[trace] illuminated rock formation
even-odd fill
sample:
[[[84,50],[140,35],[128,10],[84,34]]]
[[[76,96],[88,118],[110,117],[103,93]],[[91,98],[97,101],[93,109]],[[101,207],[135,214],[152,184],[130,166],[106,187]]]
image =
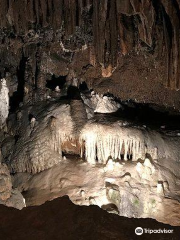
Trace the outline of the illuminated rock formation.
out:
[[[180,225],[179,215],[180,211],[180,176],[179,172],[180,150],[179,124],[180,116],[180,39],[180,0],[123,0],[13,0],[0,0],[0,79],[0,143],[0,162],[0,202],[9,206],[25,206],[20,191],[26,198],[27,205],[35,205],[67,193],[76,204],[95,205],[106,208],[110,205],[114,212],[130,217],[151,217],[161,221]],[[154,122],[160,117],[159,123]],[[171,119],[177,126],[171,124]]]
[[[0,84],[0,126],[4,124],[8,116],[9,112],[9,90],[7,86],[6,79],[1,79]]]
[[[169,158],[178,160],[179,156],[179,152],[177,146],[176,138],[171,138],[171,140],[167,137],[161,136],[160,134],[153,131],[148,132],[144,129],[136,127],[130,126],[122,126],[121,123],[107,124],[109,123],[92,123],[85,124],[81,134],[81,138],[85,143],[85,155],[88,162],[95,164],[96,161],[105,164],[110,157],[113,159],[119,159],[123,158],[125,160],[131,159],[135,161],[139,159],[145,159],[146,154],[151,154],[152,159],[163,158]],[[174,146],[177,150],[173,151]],[[157,154],[157,148],[158,150],[158,157]],[[177,139],[179,143],[179,139],[177,138]]]
[[[30,172],[35,173],[40,172],[46,169],[50,168],[58,163],[62,160],[62,151],[68,153],[80,154],[81,149],[79,139],[80,130],[85,122],[86,118],[86,113],[83,104],[80,100],[75,100],[70,103],[49,103],[43,111],[36,106],[35,105],[33,109],[21,110],[23,116],[19,119],[14,119],[12,132],[18,132],[20,135],[18,140],[14,147],[12,154],[8,158],[7,163],[9,167],[11,172]],[[33,112],[33,117],[30,117],[28,112]],[[4,156],[5,158],[8,156]]]
[[[21,109],[21,118],[17,117],[12,122],[13,126],[11,131],[19,134],[18,140],[14,146],[12,153],[4,156],[11,172],[29,172],[35,174],[51,167],[62,161],[62,153],[76,154],[87,160],[87,162],[94,164],[99,163],[106,164],[109,158],[113,160],[129,160],[136,161],[140,159],[144,160],[148,154],[153,160],[162,159],[173,159],[173,161],[178,161],[180,154],[178,146],[180,141],[178,137],[171,137],[161,133],[128,123],[121,121],[108,122],[108,120],[87,120],[87,114],[85,110],[85,106],[81,100],[73,100],[68,103],[59,102],[61,103],[52,102],[46,103],[43,112],[36,104],[33,108]],[[145,161],[145,167],[147,171],[151,166],[147,159]],[[31,112],[32,114],[27,114]]]
[[[114,97],[110,96],[103,96],[98,94],[93,91],[91,93],[91,97],[84,95],[86,94],[81,93],[81,96],[85,105],[87,114],[89,119],[93,117],[94,115],[94,113],[111,113],[116,112],[122,107],[121,104],[116,101]]]
[[[180,205],[178,201],[179,194],[176,190],[180,187],[179,178],[179,163],[173,161],[168,159],[164,160],[160,160],[158,164],[151,163],[152,168],[155,171],[147,172],[142,160],[142,172],[136,172],[136,162],[123,162],[123,166],[119,167],[111,160],[109,165],[114,167],[109,169],[107,164],[106,169],[108,170],[104,171],[104,166],[100,164],[95,166],[95,165],[88,164],[83,161],[77,161],[71,156],[50,169],[49,169],[38,174],[18,173],[13,176],[13,185],[19,189],[19,190],[26,189],[25,195],[27,206],[41,204],[50,199],[53,199],[61,196],[68,195],[73,202],[78,205],[84,205],[88,206],[92,204],[103,208],[109,204],[115,204],[117,211],[122,216],[141,218],[153,218],[159,221],[173,225],[180,225]],[[168,184],[170,191],[164,188],[162,193],[162,186],[166,182]],[[157,188],[158,184],[161,184],[160,191],[157,192]]]
[[[36,173],[47,169],[60,162],[62,158],[61,142],[70,136],[72,129],[72,121],[70,115],[70,108],[67,104],[61,105],[51,106],[48,111],[37,113],[36,118],[36,125],[33,121],[33,129],[31,121],[29,124],[27,112],[21,122],[22,126],[20,124],[20,131],[22,131],[22,137],[18,141],[16,145],[13,153],[10,157],[9,165],[11,172],[29,172]],[[57,128],[60,124],[61,128]],[[67,126],[67,130],[66,130],[65,126]]]

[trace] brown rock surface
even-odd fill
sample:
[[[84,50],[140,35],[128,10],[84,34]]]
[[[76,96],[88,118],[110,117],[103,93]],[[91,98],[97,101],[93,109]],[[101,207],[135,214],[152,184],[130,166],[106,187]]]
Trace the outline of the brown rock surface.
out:
[[[81,81],[93,82],[92,87],[103,93],[109,91],[115,94],[118,98],[136,100],[140,102],[153,103],[163,106],[171,107],[179,111],[180,107],[179,101],[180,97],[179,88],[179,80],[180,76],[179,65],[180,59],[179,54],[180,50],[179,35],[180,18],[179,17],[180,7],[179,0],[159,0],[155,1],[149,0],[142,1],[138,0],[129,0],[125,1],[113,0],[88,0],[84,1],[80,0],[75,1],[55,0],[57,1],[33,0],[28,1],[22,0],[12,1],[2,0],[0,4],[0,58],[2,59],[0,69],[0,75],[5,76],[8,72],[12,77],[17,76],[19,84],[18,89],[19,101],[32,102],[42,100],[46,91],[46,80],[51,79],[52,75],[61,76],[67,76],[70,71],[74,71],[77,78]],[[112,89],[115,83],[117,88]]]
[[[0,214],[1,218],[0,225],[0,239],[7,240],[9,239],[14,240],[19,240],[23,239],[30,240],[54,240],[58,239],[65,240],[75,240],[80,239],[85,240],[92,240],[96,239],[101,240],[120,240],[139,239],[140,237],[135,235],[135,228],[141,226],[142,228],[157,229],[173,229],[174,233],[170,234],[142,234],[141,239],[169,239],[178,240],[180,237],[180,228],[162,224],[150,219],[130,219],[107,213],[107,212],[95,206],[85,207],[80,207],[71,203],[67,196],[62,198],[57,199],[40,206],[26,208],[20,211],[2,206],[0,206]]]

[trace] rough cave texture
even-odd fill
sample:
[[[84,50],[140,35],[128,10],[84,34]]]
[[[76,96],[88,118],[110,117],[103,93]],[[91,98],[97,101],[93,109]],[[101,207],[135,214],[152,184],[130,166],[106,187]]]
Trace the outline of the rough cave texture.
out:
[[[7,166],[6,165],[1,163],[2,159],[2,155],[0,150],[0,204],[7,205],[5,206],[13,207],[19,209],[23,209],[21,208],[25,207],[25,202],[22,195],[17,189],[13,189],[12,187],[12,183],[10,173]]]
[[[79,205],[96,205],[109,212],[114,213],[131,218],[152,218],[158,221],[175,226],[180,226],[180,208],[179,193],[180,185],[179,170],[180,164],[169,160],[162,160],[157,163],[151,162],[146,159],[145,162],[118,162],[108,161],[107,165],[94,165],[85,163],[77,158],[72,157],[66,159],[49,169],[36,174],[24,173],[17,173],[12,178],[13,186],[21,192],[26,200],[27,207],[32,206],[40,205],[49,200],[68,195],[73,203]]]
[[[179,53],[180,49],[179,36],[180,32],[180,0],[147,0],[143,1],[137,0],[83,0],[66,0],[32,0],[28,1],[22,0],[11,1],[2,0],[0,4],[0,57],[1,61],[0,68],[1,78],[8,77],[12,104],[11,109],[15,108],[21,102],[32,102],[44,99],[47,92],[46,86],[47,80],[51,81],[53,76],[60,77],[66,77],[66,81],[71,82],[75,77],[80,82],[86,81],[89,87],[100,93],[109,92],[122,99],[130,99],[139,102],[153,103],[180,111],[180,95],[179,91],[180,85],[180,57]],[[16,89],[12,83],[16,84]]]
[[[101,240],[120,240],[118,239],[126,240],[133,239],[133,240],[141,238],[144,239],[171,240],[178,240],[180,236],[180,227],[172,227],[150,219],[130,219],[109,214],[96,206],[86,207],[81,207],[73,205],[67,197],[61,198],[37,207],[33,207],[20,211],[13,209],[9,209],[3,206],[0,206],[0,215],[4,216],[0,223],[0,228],[4,230],[0,232],[0,238],[4,240],[21,240],[25,239],[29,240],[36,239],[51,240],[49,239],[58,240],[70,240],[81,239],[92,240],[96,239]],[[139,226],[149,229],[164,229],[173,230],[173,234],[144,234],[141,236],[135,236],[135,228]]]
[[[180,149],[179,151],[180,140],[179,136],[175,131],[171,135],[166,132],[160,132],[150,129],[132,122],[128,122],[118,119],[112,119],[110,122],[107,117],[99,115],[99,119],[95,117],[88,120],[85,106],[81,100],[69,100],[56,99],[38,104],[31,106],[24,106],[18,110],[16,114],[11,114],[8,120],[7,129],[9,137],[4,136],[1,146],[2,150],[2,154],[4,161],[8,166],[11,173],[26,172],[35,174],[50,168],[63,160],[63,154],[75,154],[89,163],[94,164],[99,163],[106,164],[110,157],[113,160],[138,161],[138,159],[145,160],[147,155],[155,161],[161,159],[168,159],[170,161],[179,163]]]
[[[150,217],[175,226],[180,226],[180,175],[179,171],[180,161],[180,62],[180,0],[175,0],[20,0],[0,0],[0,162],[0,203],[22,209],[25,205],[22,193],[28,206],[40,204],[60,196],[68,195],[74,203],[81,205],[97,205],[103,208],[113,207],[112,211],[122,216],[145,218]],[[18,214],[31,211],[27,209]]]

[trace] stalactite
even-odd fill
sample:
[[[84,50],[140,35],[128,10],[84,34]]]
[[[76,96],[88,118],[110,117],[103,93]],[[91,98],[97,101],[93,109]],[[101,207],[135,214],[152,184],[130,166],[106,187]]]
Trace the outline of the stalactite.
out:
[[[1,27],[6,27],[8,25],[8,21],[12,21],[10,19],[10,17],[8,13],[8,9],[9,11],[8,6],[8,1],[6,0],[1,0],[0,3],[0,21],[1,19],[0,23]],[[5,17],[3,16],[7,16],[7,18]]]
[[[66,37],[70,36],[71,35],[75,32],[76,22],[76,1],[74,0],[66,0],[68,1],[64,1],[64,13],[65,13],[64,17],[64,21]]]
[[[35,1],[37,0],[34,0],[34,6],[36,18],[36,24],[38,25],[40,23],[39,14],[39,0]]]
[[[80,26],[82,23],[82,14],[83,4],[83,0],[78,0],[77,10],[78,18],[78,25]]]
[[[81,156],[85,155],[87,161],[92,164],[96,164],[96,162],[106,164],[108,159],[110,158],[114,160],[129,160],[136,161],[139,159],[145,159],[146,154],[150,155],[152,159],[169,158],[178,159],[178,155],[174,154],[176,152],[172,151],[174,146],[171,139],[165,138],[160,134],[156,132],[152,131],[151,132],[134,127],[126,126],[128,127],[122,127],[117,123],[111,124],[91,122],[91,121],[85,125],[81,131],[79,138],[80,143],[82,147],[81,152]]]
[[[165,48],[166,64],[167,77],[166,78],[166,87],[170,87],[171,68],[171,52],[172,46],[170,34],[168,31],[167,20],[165,17],[164,11],[162,10],[161,9],[162,13],[163,25],[164,36]],[[168,19],[169,21],[170,24],[170,20]],[[172,25],[171,28],[172,30]],[[168,17],[168,15],[166,16]]]
[[[36,16],[34,10],[34,3],[35,5],[34,0],[29,0],[31,1],[27,1],[26,9],[26,13],[27,19],[29,22],[34,23],[36,22]]]
[[[96,55],[98,62],[102,64],[104,68],[106,68],[111,64],[114,68],[117,64],[117,57],[118,39],[117,20],[117,16],[116,1],[114,0],[110,1],[106,0],[102,0],[96,1],[94,0],[93,5],[93,26],[94,43]]]
[[[141,132],[136,129],[128,129],[124,128],[112,127],[105,125],[90,124],[85,126],[80,137],[80,143],[85,142],[85,156],[88,162],[94,164],[96,163],[96,159],[100,163],[107,163],[108,158],[117,159],[121,160],[121,155],[124,155],[124,160],[128,160],[132,154],[132,160],[136,160],[139,158],[145,159],[146,150],[144,138]]]
[[[152,3],[153,2],[148,0],[144,1],[130,0],[134,13],[134,14],[138,14],[141,20],[138,25],[139,34],[139,38],[148,45],[151,46],[152,44],[152,39],[153,27],[155,18],[155,14],[154,9]]]
[[[180,57],[179,53],[180,49],[180,42],[179,38],[180,30],[180,0],[160,0],[157,1],[147,0],[142,1],[138,0],[129,0],[125,1],[113,0],[30,0],[19,0],[13,1],[5,0],[1,0],[0,5],[0,25],[1,29],[7,29],[16,36],[25,36],[29,30],[50,29],[62,31],[62,35],[65,33],[64,39],[69,39],[69,37],[76,33],[76,27],[83,27],[85,13],[86,13],[91,5],[93,10],[92,17],[89,21],[93,21],[92,27],[93,39],[90,45],[93,49],[90,56],[92,64],[98,66],[99,63],[102,68],[102,77],[110,77],[115,67],[117,66],[119,53],[126,55],[132,50],[136,50],[145,45],[150,48],[154,48],[154,45],[163,45],[163,43],[157,43],[158,39],[158,29],[166,42],[168,75],[166,81],[169,88],[178,90],[180,83]],[[168,28],[167,18],[169,19],[172,29]],[[156,19],[162,14],[162,22]],[[164,48],[162,46],[157,48]]]
[[[99,1],[101,0],[94,0],[93,3],[93,29],[94,43],[96,55],[98,62],[104,64],[105,56],[104,57],[105,45],[105,26],[107,7],[107,0]]]
[[[172,35],[173,33],[172,40],[172,46],[170,54],[170,66],[169,73],[170,71],[169,78],[169,87],[171,87],[173,89],[179,89],[180,87],[180,79],[179,81],[180,75],[180,71],[179,67],[180,61],[180,54],[179,56],[180,48],[180,42],[179,38],[180,32],[180,19],[178,15],[180,13],[180,9],[178,9],[178,5],[174,4],[177,2],[175,0],[173,4],[170,0],[161,0],[165,10],[169,17],[172,25]]]
[[[53,23],[52,25],[55,30],[57,30],[61,28],[63,19],[63,0],[53,0],[52,3],[53,19]]]
[[[41,23],[43,27],[46,27],[47,25],[47,2],[46,2],[43,0],[39,0],[39,5],[40,13]]]

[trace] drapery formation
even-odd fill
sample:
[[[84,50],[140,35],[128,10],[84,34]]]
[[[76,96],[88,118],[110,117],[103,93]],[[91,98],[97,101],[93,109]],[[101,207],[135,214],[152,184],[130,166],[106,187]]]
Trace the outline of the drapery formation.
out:
[[[18,36],[23,35],[32,29],[37,30],[43,28],[51,28],[55,31],[61,29],[64,40],[76,32],[77,27],[88,27],[83,25],[84,11],[89,12],[90,21],[92,29],[93,40],[91,47],[96,58],[96,62],[108,71],[112,71],[118,64],[118,58],[119,54],[125,55],[132,50],[137,51],[142,48],[146,48],[153,53],[156,52],[157,56],[164,54],[166,56],[167,68],[167,74],[166,85],[172,89],[179,90],[180,84],[179,77],[180,79],[180,58],[179,54],[180,48],[180,1],[178,0],[114,0],[26,0],[1,0],[0,5],[0,23],[1,29],[10,29]],[[109,76],[107,73],[103,75]]]

